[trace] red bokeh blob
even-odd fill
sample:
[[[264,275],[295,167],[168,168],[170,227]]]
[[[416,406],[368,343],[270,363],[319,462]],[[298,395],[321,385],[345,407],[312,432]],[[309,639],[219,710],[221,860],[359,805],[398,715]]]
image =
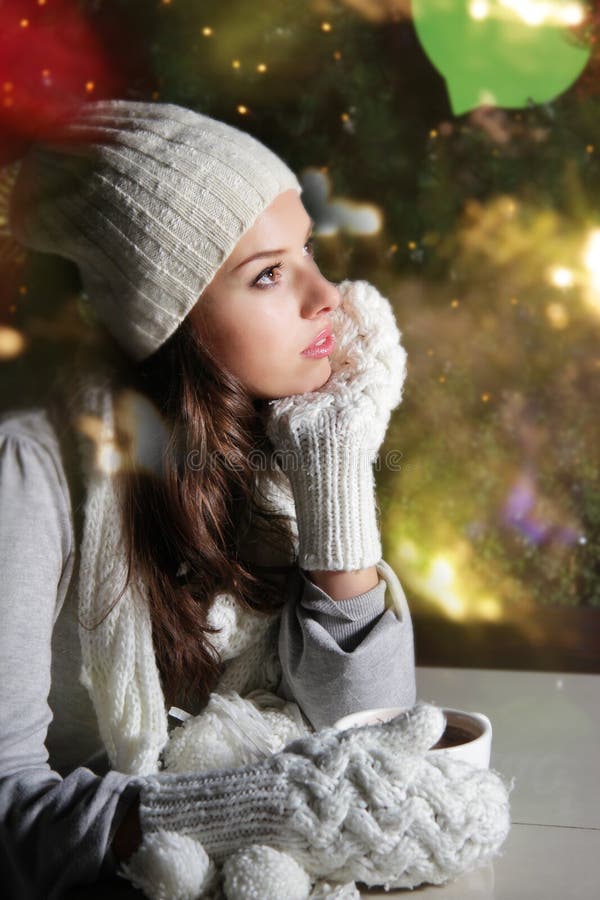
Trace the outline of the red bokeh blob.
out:
[[[121,95],[125,89],[124,79],[90,17],[85,15],[76,0],[8,0],[0,5],[0,165],[18,158],[31,140],[50,139],[60,134],[60,125],[73,109],[87,100]]]

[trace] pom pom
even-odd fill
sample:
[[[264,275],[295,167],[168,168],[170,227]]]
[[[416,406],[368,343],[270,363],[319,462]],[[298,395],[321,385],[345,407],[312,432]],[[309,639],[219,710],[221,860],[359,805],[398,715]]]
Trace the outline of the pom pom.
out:
[[[216,875],[215,866],[200,843],[192,838],[172,832],[162,831],[145,836],[139,848],[131,857],[128,863],[123,865],[117,874],[128,879],[151,900],[197,900],[210,888],[214,886]]]
[[[315,887],[310,895],[309,900],[361,900],[361,895],[354,882],[349,882],[343,885],[331,883],[326,881],[320,881]]]
[[[223,695],[213,692],[206,707],[199,715],[191,717],[181,726],[174,729],[163,752],[165,770],[171,772],[210,771],[239,767],[255,761],[259,761],[282,749],[286,742],[307,731],[296,719],[300,714],[296,704],[286,704],[282,709],[262,708],[250,698],[242,698],[235,690]],[[281,699],[264,692],[263,697],[267,700],[271,695],[276,702]]]
[[[229,857],[223,865],[223,886],[227,900],[280,900],[284,897],[288,900],[309,900],[311,881],[308,875],[293,858],[284,853],[263,845],[253,845]]]

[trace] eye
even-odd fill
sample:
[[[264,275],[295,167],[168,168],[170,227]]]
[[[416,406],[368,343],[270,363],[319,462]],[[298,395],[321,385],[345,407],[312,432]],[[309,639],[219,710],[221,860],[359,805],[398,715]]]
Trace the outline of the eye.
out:
[[[308,255],[309,255],[314,257],[315,253],[314,240],[311,236],[306,242],[304,246],[305,250],[307,248]]]
[[[251,286],[261,288],[266,288],[273,287],[280,279],[274,278],[275,272],[280,272],[284,267],[283,261],[281,261],[265,269],[251,282]],[[314,259],[315,254],[314,241],[311,236],[305,243],[303,248],[308,256]]]
[[[252,285],[261,288],[269,287],[277,283],[278,279],[274,281],[273,276],[276,271],[280,271],[283,267],[283,261],[265,269],[256,277],[252,283]],[[266,278],[272,279],[269,281],[262,281]]]

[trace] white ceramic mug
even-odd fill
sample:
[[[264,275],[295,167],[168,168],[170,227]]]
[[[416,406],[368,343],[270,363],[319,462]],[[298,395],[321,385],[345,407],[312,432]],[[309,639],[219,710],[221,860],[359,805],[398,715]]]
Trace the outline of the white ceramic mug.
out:
[[[491,751],[492,727],[489,718],[483,714],[470,712],[445,707],[441,708],[446,718],[446,730],[443,735],[460,741],[444,748],[432,749],[426,752],[434,756],[445,756],[466,761],[480,768],[487,769],[489,766]],[[388,708],[377,708],[366,710],[345,716],[334,723],[333,727],[340,730],[363,725],[386,722],[407,711],[407,708],[390,707]],[[457,734],[456,729],[460,729],[462,735]],[[459,740],[463,735],[465,740]]]

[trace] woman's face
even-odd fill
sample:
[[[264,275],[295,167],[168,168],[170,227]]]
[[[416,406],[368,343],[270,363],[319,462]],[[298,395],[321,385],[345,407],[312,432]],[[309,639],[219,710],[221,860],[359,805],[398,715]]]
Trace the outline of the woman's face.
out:
[[[313,257],[310,235],[312,223],[296,191],[288,190],[277,197],[243,236],[203,293],[190,314],[191,320],[220,363],[240,379],[254,398],[272,399],[315,390],[326,382],[331,372],[328,356],[317,358],[301,354],[330,323],[330,314],[341,302],[337,287],[323,277]]]

